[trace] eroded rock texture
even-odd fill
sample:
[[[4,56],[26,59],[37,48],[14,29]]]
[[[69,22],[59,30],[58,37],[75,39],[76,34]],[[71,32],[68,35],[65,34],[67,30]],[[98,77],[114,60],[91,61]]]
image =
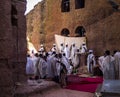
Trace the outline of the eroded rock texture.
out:
[[[0,96],[3,97],[13,97],[14,91],[14,84],[17,82],[24,81],[25,79],[25,72],[26,54],[26,23],[24,14],[26,7],[26,0],[1,0],[0,5],[0,26],[1,24],[0,31]]]

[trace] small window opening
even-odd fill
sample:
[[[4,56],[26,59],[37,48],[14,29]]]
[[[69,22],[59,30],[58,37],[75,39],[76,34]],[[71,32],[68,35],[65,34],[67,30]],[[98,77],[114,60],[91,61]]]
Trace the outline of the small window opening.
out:
[[[15,6],[13,5],[12,4],[11,15],[11,22],[13,26],[17,26],[18,24],[17,25],[18,21],[17,14],[17,10]]]
[[[61,7],[61,11],[64,12],[69,12],[70,10],[70,0],[62,0]]]
[[[85,0],[75,0],[75,9],[78,9],[86,7],[85,6]]]

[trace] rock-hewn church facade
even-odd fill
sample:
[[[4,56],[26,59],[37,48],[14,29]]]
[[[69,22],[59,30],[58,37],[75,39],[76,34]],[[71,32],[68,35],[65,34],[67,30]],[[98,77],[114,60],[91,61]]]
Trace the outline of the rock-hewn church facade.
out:
[[[59,34],[59,35],[80,37],[84,35],[87,39],[87,43],[88,49],[93,49],[97,55],[102,55],[104,51],[104,50],[108,49],[112,51],[115,49],[120,49],[119,41],[120,37],[120,26],[119,28],[120,22],[120,11],[119,7],[120,3],[120,0],[43,0],[43,1],[36,5],[32,11],[26,15],[27,19],[27,28],[28,28],[27,32],[32,42],[35,46],[38,49],[41,43],[44,43],[47,48],[52,46],[52,43],[54,43],[54,34]]]

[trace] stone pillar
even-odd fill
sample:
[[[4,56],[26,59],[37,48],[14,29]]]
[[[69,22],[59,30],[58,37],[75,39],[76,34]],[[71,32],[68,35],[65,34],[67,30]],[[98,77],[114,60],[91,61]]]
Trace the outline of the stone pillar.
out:
[[[14,73],[15,69],[18,70],[19,79],[21,79],[20,76],[24,73],[25,75],[25,71],[26,55],[26,26],[24,13],[25,11],[26,2],[22,0],[1,0],[0,3],[0,26],[1,24],[0,31],[0,97],[13,97],[15,87],[14,86],[15,82],[19,80],[14,80]]]
[[[12,25],[12,34],[13,40],[12,38],[14,46],[13,47],[13,55],[12,64],[14,68],[14,70],[13,70],[15,75],[14,76],[14,80],[18,82],[26,80],[25,79],[25,74],[26,58],[27,47],[26,32],[26,22],[24,13],[26,8],[26,2],[23,0],[13,0],[12,5],[12,11],[13,11],[11,15],[12,15],[13,19],[12,17],[13,21],[12,19],[13,22]]]

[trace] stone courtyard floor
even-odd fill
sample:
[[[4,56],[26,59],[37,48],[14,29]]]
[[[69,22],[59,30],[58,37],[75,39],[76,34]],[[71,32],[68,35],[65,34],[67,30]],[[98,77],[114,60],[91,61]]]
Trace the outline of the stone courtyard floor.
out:
[[[58,84],[52,81],[39,80],[41,81],[37,82],[32,82],[28,81],[27,83],[22,84],[18,84],[15,90],[14,97],[93,97],[94,94],[93,93],[78,91],[70,90],[61,88]]]

